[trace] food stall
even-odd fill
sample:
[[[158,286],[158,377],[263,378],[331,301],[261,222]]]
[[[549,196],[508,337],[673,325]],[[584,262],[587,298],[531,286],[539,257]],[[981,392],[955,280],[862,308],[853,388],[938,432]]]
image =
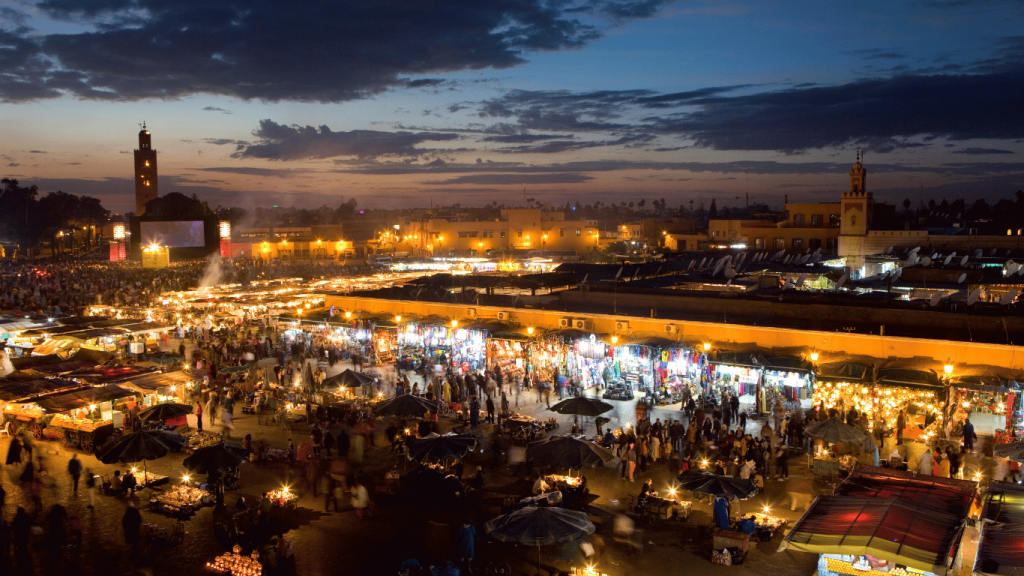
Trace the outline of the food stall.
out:
[[[1001,576],[1019,573],[1024,566],[1024,555],[1019,554],[1024,547],[1024,488],[1016,484],[999,482],[990,484],[983,498],[980,516],[980,535],[978,539],[977,553],[973,569],[973,576]]]
[[[212,506],[215,502],[215,498],[208,491],[192,486],[187,481],[161,493],[154,493],[150,499],[150,509],[159,512],[175,516],[189,516],[203,506]]]
[[[250,556],[245,556],[241,554],[241,547],[236,545],[232,552],[228,552],[217,556],[212,562],[207,562],[206,566],[207,570],[216,574],[234,576],[260,576],[264,573],[262,564],[258,560],[259,554],[254,550]]]
[[[47,424],[45,436],[61,439],[68,445],[87,451],[92,451],[103,445],[112,434],[123,426],[123,413],[117,408],[118,404],[130,399],[134,399],[134,392],[112,384],[94,388],[83,388],[68,392],[37,398],[26,404],[33,404],[47,414],[52,415]]]
[[[859,498],[840,496],[822,496],[817,498],[784,538],[779,549],[819,554],[817,574],[821,576],[855,575],[874,576],[906,576],[910,574],[924,576],[956,574],[961,558],[961,547],[965,518],[953,514],[927,509],[896,498]]]
[[[197,380],[190,371],[183,370],[170,372],[150,372],[135,374],[121,381],[121,385],[138,393],[141,399],[139,404],[142,409],[165,402],[190,403],[192,399],[185,393],[192,389]],[[178,425],[174,422],[169,425]]]
[[[949,393],[953,417],[948,425],[955,429],[950,432],[951,437],[962,438],[963,421],[968,417],[974,426],[976,434],[994,435],[999,429],[1008,436],[1016,438],[1020,436],[1021,416],[1021,392],[1018,383],[993,376],[961,376],[951,379]]]
[[[389,364],[395,361],[398,345],[398,339],[397,326],[393,321],[387,320],[377,320],[371,322],[372,344],[372,348],[375,358],[377,364]]]

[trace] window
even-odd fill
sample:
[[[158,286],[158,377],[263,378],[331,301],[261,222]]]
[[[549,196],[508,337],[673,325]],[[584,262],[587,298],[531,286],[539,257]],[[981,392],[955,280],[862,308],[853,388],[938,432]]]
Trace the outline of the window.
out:
[[[816,250],[822,247],[822,240],[819,238],[810,238],[808,242],[808,248],[812,250]]]
[[[791,248],[795,250],[804,249],[804,238],[793,238],[791,241]]]
[[[777,249],[785,249],[785,238],[781,237],[777,237],[775,238],[774,239],[774,248]]]
[[[488,231],[486,237],[489,238],[493,238],[494,236],[494,232],[492,231]]]
[[[801,227],[805,225],[805,215],[801,214],[795,214],[793,218],[795,228],[796,227]]]
[[[754,239],[754,249],[758,250],[762,250],[765,249],[765,238],[761,237],[758,237]]]
[[[823,223],[823,215],[819,214],[811,214],[811,225],[815,227],[820,227]]]
[[[575,235],[578,237],[581,236],[581,231],[580,229],[576,229],[575,231]]]
[[[523,233],[522,231],[518,231],[517,234],[518,234],[518,238],[523,238]]]
[[[841,220],[839,215],[835,214],[831,214],[829,217],[829,227],[837,228],[841,226],[840,225]]]
[[[506,233],[503,229],[501,232],[500,230],[500,238],[504,238],[506,237]]]
[[[559,229],[559,235],[560,237],[564,237],[565,233],[565,229],[564,228],[560,228],[562,229]]]

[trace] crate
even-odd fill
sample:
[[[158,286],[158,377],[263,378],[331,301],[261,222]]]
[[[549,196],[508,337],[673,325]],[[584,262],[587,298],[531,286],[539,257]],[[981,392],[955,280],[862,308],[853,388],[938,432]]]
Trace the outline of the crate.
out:
[[[739,548],[744,556],[749,551],[750,541],[750,535],[746,533],[742,532],[727,530],[715,529],[713,536],[713,549],[717,551],[728,548]]]

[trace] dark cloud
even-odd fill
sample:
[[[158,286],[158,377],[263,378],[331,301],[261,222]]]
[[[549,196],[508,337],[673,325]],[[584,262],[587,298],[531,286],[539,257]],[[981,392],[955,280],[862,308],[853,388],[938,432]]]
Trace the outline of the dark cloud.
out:
[[[419,79],[415,80],[410,80],[406,82],[406,87],[413,88],[421,88],[434,87],[442,84],[445,81],[441,79]]]
[[[30,150],[29,153],[34,154],[44,154],[48,153],[46,151],[38,150]]]
[[[644,134],[626,136],[613,140],[589,141],[563,140],[555,140],[537,145],[528,145],[497,149],[496,152],[521,154],[534,153],[560,153],[591,148],[621,146],[634,147],[649,142],[656,137]]]
[[[866,59],[871,60],[902,59],[908,58],[905,54],[894,51],[887,51],[880,49],[863,49],[850,52],[853,54],[862,56]]]
[[[1014,151],[1002,149],[980,148],[971,147],[955,151],[952,153],[958,154],[975,155],[998,154],[1015,154]]]
[[[326,126],[285,126],[269,120],[262,120],[258,129],[252,132],[259,142],[245,146],[233,155],[239,158],[258,158],[280,160],[320,159],[338,157],[348,157],[369,158],[385,156],[417,156],[430,151],[418,148],[418,144],[429,141],[451,141],[461,138],[456,134],[419,132],[388,132],[368,130],[356,130],[344,132],[333,132]]]
[[[252,176],[269,177],[278,177],[282,178],[289,177],[294,177],[298,175],[311,173],[304,169],[280,169],[249,167],[228,167],[220,167],[190,168],[197,171],[227,173]]]
[[[249,144],[246,142],[232,139],[216,138],[203,138],[204,142],[215,145],[222,146],[220,145]]]
[[[175,98],[197,93],[220,94],[246,99],[334,102],[362,98],[395,87],[431,86],[431,79],[409,81],[407,77],[465,70],[501,69],[522,64],[529,52],[578,48],[600,37],[604,28],[624,20],[651,17],[667,0],[622,0],[597,3],[584,22],[574,9],[587,4],[584,0],[394,0],[379,2],[352,0],[289,3],[276,0],[175,0],[44,0],[36,5],[49,16],[95,27],[91,32],[30,36],[29,30],[11,34],[13,42],[0,38],[0,50],[15,52],[21,62],[0,58],[0,99],[15,101],[54,97],[64,92],[91,99]]]
[[[204,111],[214,112],[218,112],[226,114],[230,114],[232,113],[228,110],[222,108],[210,106],[207,106],[202,109]]]
[[[483,174],[462,176],[440,181],[426,181],[421,184],[434,185],[450,185],[463,184],[488,185],[522,185],[545,184],[571,184],[582,183],[593,179],[593,177],[575,173],[554,173],[552,174]]]
[[[549,134],[510,134],[506,135],[500,135],[484,137],[480,141],[489,142],[494,142],[508,144],[522,144],[562,138],[571,138],[573,135]]]

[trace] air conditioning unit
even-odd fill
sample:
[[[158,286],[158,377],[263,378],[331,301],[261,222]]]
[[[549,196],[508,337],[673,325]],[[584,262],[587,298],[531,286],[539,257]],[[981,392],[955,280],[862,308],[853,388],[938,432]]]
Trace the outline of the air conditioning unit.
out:
[[[618,332],[625,332],[629,330],[629,323],[626,321],[615,321],[615,330]]]
[[[571,318],[560,318],[559,321],[559,327],[562,328],[570,328],[574,325]]]
[[[591,321],[588,319],[575,319],[573,325],[574,328],[580,330],[591,330]]]
[[[477,312],[475,308],[468,308],[466,313],[467,317],[476,317],[477,313]]]
[[[676,334],[677,330],[677,326],[674,324],[666,324],[664,327],[665,333],[670,334]]]
[[[506,322],[511,320],[511,313],[506,311],[499,311],[497,314],[497,318],[499,321]]]

